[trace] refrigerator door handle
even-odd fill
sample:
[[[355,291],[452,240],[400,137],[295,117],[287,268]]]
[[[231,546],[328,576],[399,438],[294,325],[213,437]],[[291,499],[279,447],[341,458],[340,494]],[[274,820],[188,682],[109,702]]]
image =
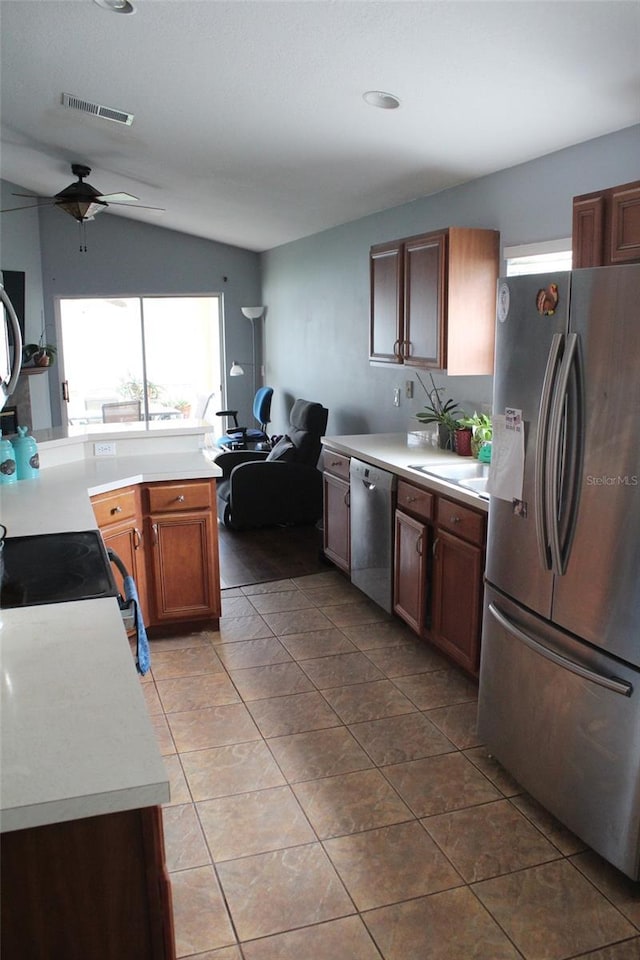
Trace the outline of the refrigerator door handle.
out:
[[[631,696],[633,692],[633,685],[627,682],[595,672],[555,652],[530,636],[522,630],[515,624],[491,602],[488,608],[491,614],[504,629],[531,649],[560,667],[569,671],[589,681],[597,684],[611,691],[627,697]]]
[[[568,466],[564,456],[561,470],[560,460],[562,443],[568,443],[563,430],[563,424],[567,430],[570,423],[566,408],[569,401],[569,378],[575,366],[577,376],[578,350],[578,335],[571,332],[567,337],[567,343],[556,385],[550,419],[547,464],[547,480],[545,492],[545,502],[546,524],[549,535],[549,546],[551,558],[551,570],[558,575],[564,574],[566,568],[567,552],[561,542],[560,528],[561,518],[560,514],[561,486],[564,479],[569,480]],[[574,495],[568,509],[573,517],[577,508]],[[576,442],[580,442],[580,437],[570,437],[569,441],[573,453]],[[574,524],[572,519],[568,527],[570,532]],[[565,546],[569,545],[570,535]]]
[[[535,503],[535,518],[539,556],[544,569],[551,569],[546,503],[549,485],[548,478],[548,461],[550,421],[555,381],[559,365],[560,353],[564,338],[561,333],[555,333],[552,338],[543,383],[538,418],[538,422],[535,467],[534,499]]]

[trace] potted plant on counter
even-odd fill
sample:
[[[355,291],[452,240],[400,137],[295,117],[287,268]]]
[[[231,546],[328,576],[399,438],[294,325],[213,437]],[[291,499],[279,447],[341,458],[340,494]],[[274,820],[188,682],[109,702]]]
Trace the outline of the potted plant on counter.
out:
[[[436,388],[432,375],[430,374],[432,389],[428,390],[417,372],[415,373],[429,400],[423,411],[419,411],[415,416],[422,423],[434,423],[438,424],[439,444],[440,449],[453,449],[453,438],[460,412],[457,408],[456,402],[452,399],[442,400],[440,395],[444,388]]]
[[[471,451],[473,456],[477,458],[481,447],[484,443],[492,440],[492,424],[491,417],[486,414],[479,414],[475,411],[473,416],[461,418],[460,422],[463,427],[470,428],[472,434],[471,439]]]

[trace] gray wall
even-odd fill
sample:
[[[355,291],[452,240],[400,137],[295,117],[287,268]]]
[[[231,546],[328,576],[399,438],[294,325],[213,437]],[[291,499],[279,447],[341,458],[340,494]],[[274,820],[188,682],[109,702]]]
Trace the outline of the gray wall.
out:
[[[400,409],[393,406],[393,389],[416,377],[400,369],[372,368],[368,362],[369,291],[368,252],[372,244],[448,226],[486,227],[500,230],[503,246],[569,237],[572,231],[572,196],[640,178],[640,125],[547,156],[458,187],[276,248],[262,255],[263,300],[268,310],[265,327],[266,381],[276,388],[273,407],[274,427],[284,422],[292,400],[298,396],[323,402],[330,410],[328,434],[395,431],[417,428],[412,415],[424,406],[424,393],[417,383],[413,402],[402,397]],[[441,374],[433,379],[467,410],[490,402],[492,377],[448,378]]]

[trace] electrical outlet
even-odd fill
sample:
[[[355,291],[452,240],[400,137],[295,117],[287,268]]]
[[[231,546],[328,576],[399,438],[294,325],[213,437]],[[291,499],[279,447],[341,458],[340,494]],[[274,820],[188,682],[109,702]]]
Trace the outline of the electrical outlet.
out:
[[[401,391],[399,387],[394,388],[393,402],[394,406],[399,407],[400,405],[400,399]]]
[[[407,380],[405,384],[405,395],[407,399],[412,399],[414,395],[414,380]]]
[[[94,443],[94,456],[99,457],[116,456],[116,441],[103,441]]]

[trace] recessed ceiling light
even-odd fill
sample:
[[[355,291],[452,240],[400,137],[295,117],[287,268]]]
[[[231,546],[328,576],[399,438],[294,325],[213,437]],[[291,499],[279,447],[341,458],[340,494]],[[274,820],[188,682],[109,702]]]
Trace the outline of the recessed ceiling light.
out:
[[[127,0],[93,0],[96,4],[103,8],[119,14],[132,14],[136,12],[135,7]]]
[[[392,94],[385,92],[372,90],[364,93],[362,98],[370,105],[382,109],[395,109],[400,106],[400,102],[399,98]]]

